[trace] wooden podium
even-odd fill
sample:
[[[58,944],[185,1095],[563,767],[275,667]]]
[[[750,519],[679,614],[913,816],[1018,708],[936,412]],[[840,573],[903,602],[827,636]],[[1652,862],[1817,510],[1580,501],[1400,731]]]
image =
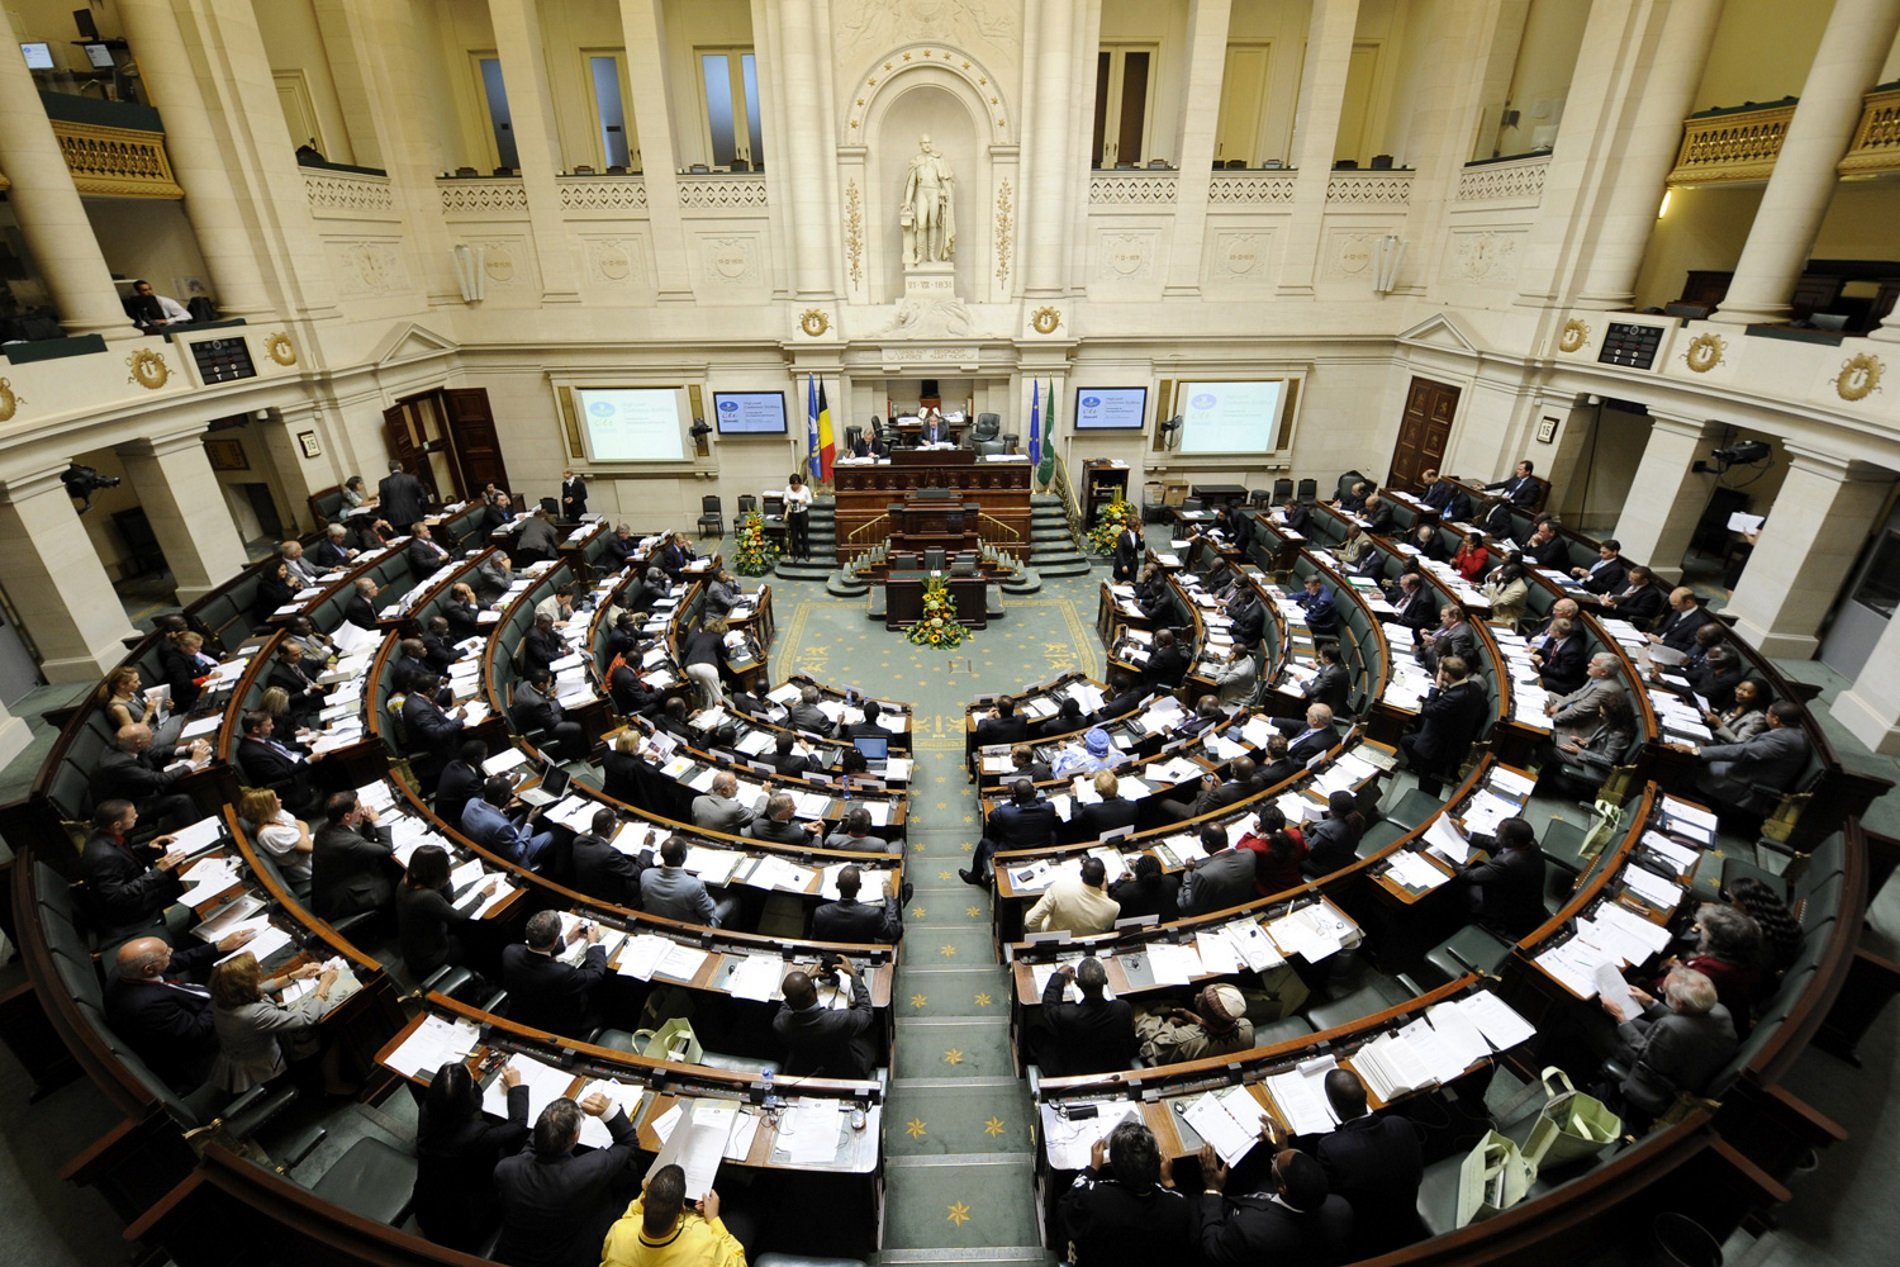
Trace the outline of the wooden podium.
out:
[[[841,464],[834,467],[837,561],[847,563],[915,526],[920,533],[950,535],[949,514],[960,514],[964,520],[954,538],[969,542],[953,548],[975,549],[978,538],[1026,559],[1030,553],[1030,496],[1032,469],[1028,461],[982,461],[970,450],[898,450],[886,462]],[[940,528],[933,529],[927,512],[915,522],[908,517],[911,505],[924,506],[928,498],[912,500],[914,492],[946,489],[937,499]]]
[[[892,553],[913,552],[921,556],[930,549],[942,549],[947,557],[963,552],[975,553],[979,550],[981,503],[963,500],[954,489],[926,489],[908,493],[904,501],[892,503],[886,508],[890,524],[888,539]]]

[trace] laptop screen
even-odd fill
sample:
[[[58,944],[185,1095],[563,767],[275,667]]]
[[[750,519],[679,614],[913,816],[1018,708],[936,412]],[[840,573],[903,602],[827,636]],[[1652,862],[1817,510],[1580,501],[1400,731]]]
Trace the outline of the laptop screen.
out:
[[[888,755],[888,740],[881,737],[859,737],[854,739],[855,746],[868,762],[886,760]]]
[[[565,795],[570,783],[570,777],[564,769],[549,761],[544,768],[540,785],[541,789],[551,796],[558,797]]]

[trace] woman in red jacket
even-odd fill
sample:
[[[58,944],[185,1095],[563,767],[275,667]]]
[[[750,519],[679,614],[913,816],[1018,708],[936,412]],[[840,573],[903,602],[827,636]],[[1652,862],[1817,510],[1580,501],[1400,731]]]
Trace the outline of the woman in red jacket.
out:
[[[1451,565],[1468,583],[1475,584],[1484,574],[1490,562],[1490,556],[1480,533],[1472,532],[1466,535],[1465,539],[1451,560]]]

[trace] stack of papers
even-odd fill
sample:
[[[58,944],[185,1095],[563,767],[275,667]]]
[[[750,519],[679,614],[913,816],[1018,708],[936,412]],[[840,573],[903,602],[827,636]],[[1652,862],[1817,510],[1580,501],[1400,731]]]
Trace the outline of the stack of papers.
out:
[[[1071,1117],[1056,1106],[1043,1104],[1040,1109],[1042,1134],[1051,1170],[1080,1170],[1087,1167],[1094,1141],[1106,1138],[1122,1121],[1141,1121],[1140,1104],[1124,1100],[1112,1100],[1096,1105],[1067,1102],[1061,1107],[1070,1111],[1091,1107],[1098,1109],[1093,1116]]]
[[[847,1103],[836,1099],[803,1098],[783,1114],[777,1129],[777,1149],[792,1164],[816,1165],[832,1162],[839,1153],[842,1134],[848,1130]]]
[[[385,1061],[389,1067],[406,1076],[433,1075],[442,1064],[464,1061],[479,1040],[479,1030],[474,1023],[466,1021],[450,1021],[442,1017],[431,1015],[425,1017],[419,1027]]]
[[[549,1104],[567,1094],[567,1089],[574,1084],[574,1075],[530,1056],[518,1054],[511,1056],[503,1068],[514,1070],[521,1075],[521,1085],[528,1089],[528,1119],[531,1123]],[[482,1110],[498,1117],[508,1117],[508,1088],[502,1084],[501,1076],[498,1072],[482,1090]]]
[[[1402,850],[1390,857],[1388,874],[1395,882],[1415,891],[1428,891],[1442,885],[1450,878],[1446,873],[1430,863],[1423,855],[1411,850]]]
[[[1206,1144],[1210,1144],[1226,1165],[1232,1166],[1250,1151],[1258,1139],[1262,1113],[1258,1103],[1245,1086],[1235,1086],[1218,1093],[1206,1093],[1186,1103],[1176,1102],[1176,1109]]]
[[[1343,948],[1349,940],[1356,940],[1358,930],[1345,920],[1328,904],[1320,902],[1302,908],[1269,923],[1266,930],[1284,954],[1289,956],[1298,954],[1309,962],[1317,963]]]
[[[1306,1062],[1290,1072],[1267,1077],[1264,1082],[1280,1118],[1296,1136],[1329,1132],[1339,1121],[1324,1093],[1323,1086],[1325,1074],[1338,1066],[1332,1055]]]

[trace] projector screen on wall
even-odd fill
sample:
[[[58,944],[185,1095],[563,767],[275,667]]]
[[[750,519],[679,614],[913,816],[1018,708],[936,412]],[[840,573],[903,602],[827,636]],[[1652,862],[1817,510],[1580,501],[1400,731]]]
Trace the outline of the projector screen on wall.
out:
[[[1288,382],[1282,379],[1182,383],[1176,398],[1176,409],[1184,419],[1178,449],[1183,454],[1266,454],[1281,447]]]
[[[1147,389],[1143,387],[1108,387],[1104,388],[1078,388],[1075,395],[1074,419],[1077,430],[1113,430],[1120,429],[1139,430],[1144,426]]]
[[[590,459],[599,462],[632,462],[677,461],[685,459],[682,438],[688,420],[686,394],[682,387],[657,387],[649,388],[578,388],[573,392]]]
[[[714,412],[718,432],[722,435],[784,434],[787,429],[785,394],[781,391],[755,391],[751,392],[714,392]]]

